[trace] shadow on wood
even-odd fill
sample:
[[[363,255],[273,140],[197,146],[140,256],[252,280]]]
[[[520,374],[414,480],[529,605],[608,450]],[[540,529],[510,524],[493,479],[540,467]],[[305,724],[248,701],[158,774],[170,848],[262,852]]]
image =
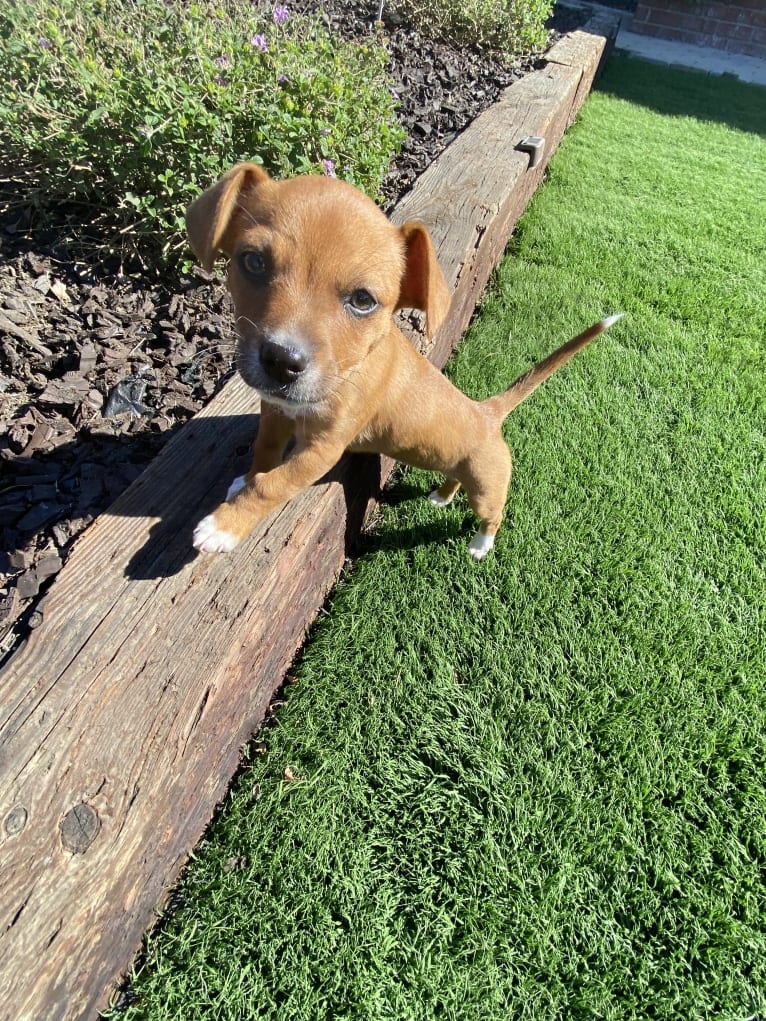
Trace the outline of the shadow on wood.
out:
[[[109,513],[114,516],[152,520],[144,543],[132,553],[124,569],[128,579],[157,579],[175,576],[199,556],[192,546],[192,532],[199,519],[214,509],[223,500],[229,484],[235,476],[243,474],[249,466],[251,445],[259,424],[259,415],[199,416],[191,420],[170,442],[160,458],[110,508]],[[381,475],[380,459],[371,455],[347,455],[340,463],[315,484],[319,487],[337,483],[342,487],[345,504],[344,551],[349,555],[370,501],[376,499],[380,491]],[[265,519],[257,531],[261,542],[268,547],[268,537],[279,510]],[[184,471],[183,465],[195,465],[193,469]]]

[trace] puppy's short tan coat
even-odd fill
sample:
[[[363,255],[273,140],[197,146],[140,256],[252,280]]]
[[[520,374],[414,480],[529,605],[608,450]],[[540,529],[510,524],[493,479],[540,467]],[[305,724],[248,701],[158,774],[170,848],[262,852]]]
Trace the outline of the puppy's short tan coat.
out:
[[[511,457],[500,428],[506,416],[560,366],[619,317],[605,318],[536,365],[503,393],[480,403],[466,397],[408,342],[391,318],[400,307],[424,311],[428,336],[434,335],[448,312],[450,293],[425,226],[411,221],[398,228],[360,191],[338,180],[311,176],[275,181],[258,165],[240,163],[190,205],[186,218],[192,248],[208,270],[219,252],[228,257],[228,283],[235,307],[239,373],[262,397],[261,417],[249,473],[232,483],[225,502],[196,526],[193,543],[202,552],[229,551],[249,533],[257,521],[329,472],[346,450],[382,453],[407,464],[443,473],[447,481],[430,496],[435,503],[447,505],[461,486],[481,523],[468,548],[478,560],[491,549],[503,514],[511,472]]]

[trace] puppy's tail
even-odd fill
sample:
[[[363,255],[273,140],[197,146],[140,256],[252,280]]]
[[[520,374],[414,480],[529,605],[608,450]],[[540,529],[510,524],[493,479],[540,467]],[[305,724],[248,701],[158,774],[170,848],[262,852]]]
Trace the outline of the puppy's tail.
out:
[[[509,389],[483,402],[489,408],[502,418],[507,416],[574,355],[621,318],[624,312],[604,318],[564,344],[517,379]]]

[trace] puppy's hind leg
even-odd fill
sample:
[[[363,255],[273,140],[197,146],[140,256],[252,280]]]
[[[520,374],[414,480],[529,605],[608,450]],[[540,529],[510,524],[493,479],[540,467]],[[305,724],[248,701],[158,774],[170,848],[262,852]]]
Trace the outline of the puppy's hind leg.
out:
[[[511,477],[511,456],[504,442],[493,453],[492,463],[484,466],[483,476],[474,478],[471,484],[465,483],[466,492],[470,506],[480,520],[480,526],[470,541],[468,548],[470,556],[477,561],[483,559],[494,546],[496,534],[501,524]]]
[[[449,505],[460,488],[461,483],[454,479],[447,478],[442,486],[432,491],[429,495],[429,500],[434,504],[438,506],[445,506]]]

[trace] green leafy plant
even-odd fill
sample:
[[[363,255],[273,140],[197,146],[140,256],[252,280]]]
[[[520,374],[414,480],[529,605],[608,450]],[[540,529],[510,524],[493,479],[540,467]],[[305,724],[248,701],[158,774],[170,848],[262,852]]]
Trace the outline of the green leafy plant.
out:
[[[393,0],[389,6],[420,29],[463,45],[472,45],[481,50],[495,53],[511,60],[516,56],[537,52],[544,48],[548,35],[545,24],[553,9],[553,0]]]
[[[247,3],[230,0],[166,3],[162,0],[126,0],[118,5],[101,0],[28,0],[0,9],[0,75],[6,84],[0,92],[0,160],[42,211],[58,214],[63,208],[72,220],[91,225],[101,247],[125,255],[173,262],[185,251],[183,213],[190,200],[235,161],[254,158],[275,174],[314,172],[337,173],[374,197],[402,138],[387,75],[387,53],[376,39],[359,46],[331,38],[316,20],[290,15],[282,5],[264,13]]]

